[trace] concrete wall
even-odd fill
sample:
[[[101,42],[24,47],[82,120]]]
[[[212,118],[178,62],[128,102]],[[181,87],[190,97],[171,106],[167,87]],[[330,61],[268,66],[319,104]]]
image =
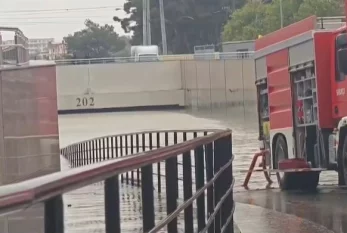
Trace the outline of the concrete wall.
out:
[[[88,109],[117,108],[143,106],[174,105],[184,106],[184,93],[182,87],[180,61],[168,61],[166,62],[130,63],[116,64],[98,64],[84,65],[62,66],[57,67],[58,92],[59,96],[58,101],[58,110],[79,109]],[[80,99],[85,100],[86,97],[87,101],[80,103]]]
[[[229,105],[237,104],[246,101],[255,101],[254,68],[254,61],[251,59],[233,59],[231,60],[194,60],[136,63],[75,65],[61,66],[57,66],[58,100],[58,109],[61,111],[72,110],[117,108],[174,105],[178,106],[199,107],[205,108],[210,106]]]
[[[187,107],[195,109],[196,108],[208,108],[222,106],[232,106],[244,104],[246,102],[250,102],[255,103],[256,97],[254,78],[254,59],[241,59],[239,60],[221,60],[199,61],[186,61],[182,63],[183,74],[183,78],[185,81],[185,102]]]
[[[0,185],[11,183],[32,178],[50,173],[55,172],[60,170],[60,157],[58,127],[56,80],[56,73],[55,66],[45,66],[41,67],[35,67],[1,70],[0,73],[0,138]],[[0,232],[9,233],[42,233],[44,224],[43,217],[43,209],[40,205],[34,208],[31,208],[25,211],[0,218]]]

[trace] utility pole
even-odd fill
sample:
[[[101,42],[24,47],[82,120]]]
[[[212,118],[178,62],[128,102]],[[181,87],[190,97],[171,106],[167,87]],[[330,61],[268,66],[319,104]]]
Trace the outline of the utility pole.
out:
[[[147,45],[147,31],[148,33],[147,28],[147,2],[146,0],[142,0],[143,14],[143,20],[142,25],[143,23],[143,45]]]
[[[283,9],[282,0],[280,0],[280,16],[281,28],[283,28]]]
[[[160,12],[160,20],[161,26],[162,42],[162,49],[163,55],[167,55],[167,44],[166,31],[165,16],[164,11],[163,0],[159,0]]]
[[[150,20],[151,22],[150,11],[151,9],[150,4],[150,0],[147,0],[147,45],[151,45],[151,24]]]

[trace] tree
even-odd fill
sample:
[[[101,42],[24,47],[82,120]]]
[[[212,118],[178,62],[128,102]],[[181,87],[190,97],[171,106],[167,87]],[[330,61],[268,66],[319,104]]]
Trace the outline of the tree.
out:
[[[339,16],[344,15],[344,0],[303,0],[303,2],[300,6],[296,15],[296,19],[299,20],[303,19],[311,15],[316,15],[320,17],[333,16]]]
[[[270,4],[266,5],[265,12],[266,10],[266,15],[264,33],[267,33],[280,29],[281,25],[281,17],[280,13],[281,1],[279,0],[275,0]],[[303,0],[282,0],[283,27],[291,24],[295,22],[296,20],[296,12],[297,14],[299,8],[303,2]]]
[[[259,34],[263,35],[279,29],[281,25],[280,12],[280,0],[273,0],[271,3],[265,4],[258,2],[249,2],[243,7],[234,13],[224,27],[223,36],[223,41],[228,41],[245,40],[256,39]],[[300,20],[312,15],[323,16],[336,16],[343,15],[343,0],[282,0],[283,18],[283,25],[286,26]]]
[[[107,25],[102,26],[90,20],[86,20],[85,24],[86,28],[80,31],[75,32],[72,36],[71,34],[64,38],[64,40],[67,44],[68,53],[73,54],[73,58],[97,58],[114,56],[118,52],[126,48],[126,38],[120,36],[114,31],[114,27],[111,25],[105,24]]]
[[[264,27],[266,20],[266,5],[259,2],[249,2],[242,8],[234,12],[228,22],[224,27],[223,36],[223,41],[238,40],[245,40],[252,39],[256,38],[259,34],[263,34],[267,28]]]
[[[195,45],[212,44],[218,44],[221,40],[221,31],[229,16],[230,11],[233,6],[230,7],[230,0],[217,0],[213,1],[207,0],[172,0],[168,1],[164,1],[164,9],[165,13],[168,50],[174,53],[192,53]],[[125,31],[133,33],[131,44],[136,45],[142,44],[142,0],[128,0],[124,5],[124,11],[129,15],[127,18],[121,19],[114,17],[115,21],[120,22]],[[151,0],[151,30],[152,44],[161,46],[161,32],[160,25],[159,0]],[[246,0],[235,0],[235,8],[242,7]]]

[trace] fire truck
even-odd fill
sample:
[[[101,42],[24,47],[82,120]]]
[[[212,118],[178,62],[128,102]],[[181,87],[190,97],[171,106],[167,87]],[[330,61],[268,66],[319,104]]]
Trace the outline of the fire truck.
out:
[[[334,170],[338,172],[339,185],[346,185],[347,179],[347,38],[345,21],[344,17],[319,18],[313,16],[259,38],[255,41],[255,73],[258,101],[259,131],[259,138],[261,150],[269,154],[266,164],[270,167],[269,170],[275,172],[282,190],[299,189],[316,189],[319,182],[320,172],[327,170]]]

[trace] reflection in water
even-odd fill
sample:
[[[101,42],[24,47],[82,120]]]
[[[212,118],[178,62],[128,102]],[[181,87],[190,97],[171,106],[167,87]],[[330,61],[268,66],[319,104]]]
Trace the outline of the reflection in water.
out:
[[[287,194],[272,190],[245,192],[241,185],[254,154],[258,149],[258,127],[254,104],[247,107],[234,107],[227,110],[210,110],[195,112],[189,112],[190,116],[183,112],[161,112],[117,113],[82,115],[60,116],[59,120],[60,126],[60,142],[62,146],[83,140],[100,136],[138,131],[158,129],[185,129],[208,128],[231,128],[233,132],[233,151],[235,155],[234,168],[234,175],[236,180],[235,189],[235,195],[236,201],[259,206],[267,209],[260,208],[263,213],[255,211],[254,216],[262,216],[262,224],[264,231],[258,229],[252,232],[277,233],[288,232],[327,232],[326,228],[332,229],[336,232],[347,232],[346,215],[337,200],[342,200],[342,195],[336,194],[334,201],[335,205],[329,205],[330,200],[324,199],[321,194],[302,195],[297,193]],[[98,183],[64,195],[65,204],[72,207],[65,207],[66,217],[66,228],[68,233],[93,233],[104,232],[103,183]],[[122,185],[121,191],[122,199],[122,207],[121,211],[122,221],[122,228],[127,232],[141,232],[142,222],[141,192],[139,188]],[[156,223],[166,216],[166,207],[165,194],[159,195],[155,192]],[[250,185],[251,189],[264,189],[266,185],[265,179],[262,173],[254,173]],[[337,182],[336,174],[333,172],[321,174],[321,184],[332,184]],[[249,206],[237,207],[237,214],[242,217],[242,213],[250,214]],[[276,215],[276,211],[297,216],[293,221],[292,215]],[[269,225],[278,226],[277,231],[265,227]],[[325,226],[324,231],[310,221]],[[247,226],[256,225],[257,219],[252,222],[248,222]],[[63,161],[62,168],[67,169],[68,165]],[[178,218],[183,220],[183,212]],[[181,220],[180,230],[184,228]],[[250,216],[244,216],[248,221]],[[297,226],[295,230],[291,227]],[[307,231],[303,229],[312,229]]]
[[[347,212],[345,211],[347,207],[347,202],[344,200],[347,194],[347,190],[336,188],[331,188],[331,189],[324,187],[319,190],[315,193],[289,192],[284,193],[277,190],[269,190],[242,192],[236,194],[234,199],[238,202],[255,205],[271,210],[282,213],[288,214],[299,217],[296,226],[301,228],[291,232],[308,232],[306,231],[301,231],[303,226],[308,227],[308,222],[312,225],[319,225],[324,227],[337,233],[343,233],[347,232]]]

